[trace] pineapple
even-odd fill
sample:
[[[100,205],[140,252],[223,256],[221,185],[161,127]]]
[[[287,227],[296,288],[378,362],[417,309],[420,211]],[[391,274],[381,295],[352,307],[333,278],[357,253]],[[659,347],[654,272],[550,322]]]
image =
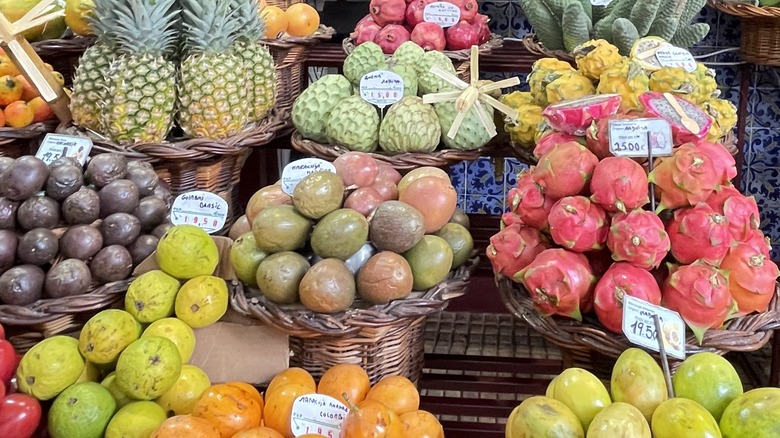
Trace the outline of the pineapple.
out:
[[[184,56],[180,66],[178,95],[179,99],[179,123],[187,136],[210,138],[223,138],[240,132],[249,120],[250,110],[247,95],[247,76],[243,60],[233,49],[241,22],[236,19],[238,11],[231,11],[229,1],[217,0],[178,0],[182,7],[182,14],[184,45]]]
[[[237,13],[242,25],[239,34],[236,50],[243,59],[248,76],[248,100],[252,106],[251,120],[256,121],[262,120],[268,113],[275,103],[276,99],[276,80],[274,60],[268,48],[257,43],[264,34],[264,21],[260,16],[257,0],[233,0],[233,8]]]
[[[628,63],[622,63],[607,69],[601,74],[597,89],[597,94],[617,94],[621,96],[621,102],[620,109],[625,112],[632,111],[642,111],[644,107],[639,98],[643,93],[649,91],[649,79],[644,70],[638,62],[630,62]]]
[[[177,36],[175,25],[180,12],[175,7],[175,0],[112,0],[113,6],[117,13],[112,32],[115,36],[117,56],[111,64],[108,74],[109,87],[102,120],[103,132],[116,142],[122,144],[145,143],[159,143],[165,139],[173,124],[176,99],[176,65],[171,59],[176,50]]]

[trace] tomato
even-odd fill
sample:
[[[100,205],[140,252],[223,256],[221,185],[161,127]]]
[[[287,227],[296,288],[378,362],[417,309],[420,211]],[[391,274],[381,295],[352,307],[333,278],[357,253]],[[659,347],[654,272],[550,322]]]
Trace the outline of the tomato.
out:
[[[5,340],[0,340],[0,382],[8,383],[14,375],[16,368],[18,364],[16,352],[11,344]]]
[[[3,399],[0,403],[0,436],[5,437],[24,438],[28,438],[32,436],[38,428],[42,415],[41,407],[38,401],[33,397],[23,394],[11,394]]]

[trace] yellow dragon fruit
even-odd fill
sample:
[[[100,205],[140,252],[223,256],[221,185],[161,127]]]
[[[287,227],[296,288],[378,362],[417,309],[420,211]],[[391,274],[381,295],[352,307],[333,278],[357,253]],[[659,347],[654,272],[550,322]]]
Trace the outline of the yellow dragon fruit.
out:
[[[626,59],[619,54],[618,48],[603,39],[597,39],[588,41],[581,45],[576,47],[572,53],[574,55],[577,67],[581,74],[592,80],[598,80],[604,71],[622,62]]]
[[[569,63],[553,58],[542,58],[533,63],[532,70],[527,79],[531,93],[535,100],[537,105],[544,107],[548,106],[546,90],[548,79],[551,74],[567,72],[577,72]]]
[[[565,100],[574,99],[590,95],[595,94],[596,90],[591,80],[577,72],[565,72],[563,73],[555,73],[547,80],[552,79],[546,86],[546,93],[548,105]]]
[[[712,118],[713,122],[706,138],[710,142],[715,143],[735,127],[737,123],[737,109],[733,103],[725,99],[711,98],[702,105],[703,108],[708,114]]]
[[[650,91],[655,91],[661,93],[673,93],[683,98],[690,100],[692,96],[697,93],[698,85],[698,78],[693,74],[683,68],[675,67],[664,67],[650,74],[649,86]]]
[[[700,106],[709,100],[713,97],[718,97],[720,93],[719,92],[716,80],[716,74],[714,70],[707,67],[700,62],[693,74],[698,79],[697,87],[693,94],[690,96],[690,100]]]
[[[513,108],[517,110],[518,114],[517,123],[507,122],[504,127],[505,131],[509,134],[512,141],[524,147],[530,148],[534,146],[536,135],[543,120],[542,111],[544,110],[539,106],[526,104]]]
[[[508,94],[501,96],[499,100],[503,103],[511,107],[516,109],[523,105],[535,105],[535,99],[531,92],[525,92],[515,91]]]
[[[643,106],[638,97],[643,93],[649,91],[649,79],[641,65],[635,62],[631,62],[617,65],[604,71],[601,75],[597,88],[598,94],[617,94],[621,96],[621,102],[620,109],[623,111],[642,110]]]

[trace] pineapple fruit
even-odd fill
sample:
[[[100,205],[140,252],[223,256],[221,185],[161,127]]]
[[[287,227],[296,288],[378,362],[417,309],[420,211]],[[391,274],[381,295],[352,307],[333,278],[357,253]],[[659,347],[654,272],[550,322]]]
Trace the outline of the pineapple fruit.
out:
[[[248,98],[251,105],[251,121],[259,121],[265,117],[276,102],[276,78],[274,60],[268,48],[258,43],[263,36],[265,31],[264,20],[260,17],[258,0],[232,0],[232,9],[237,13],[241,26],[236,47],[236,51],[243,59],[248,76]]]

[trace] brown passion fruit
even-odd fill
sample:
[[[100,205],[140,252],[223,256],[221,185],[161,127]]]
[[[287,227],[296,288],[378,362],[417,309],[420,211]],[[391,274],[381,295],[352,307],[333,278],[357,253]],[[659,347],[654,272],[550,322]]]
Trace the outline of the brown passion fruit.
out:
[[[22,265],[11,268],[0,276],[0,301],[6,304],[23,306],[31,304],[35,302],[41,298],[42,295],[45,273],[40,267],[32,265]]]
[[[132,257],[129,252],[125,247],[118,245],[112,245],[104,248],[96,254],[91,261],[89,267],[94,279],[102,283],[106,283],[123,280],[129,277],[133,269]]]
[[[59,242],[60,252],[65,258],[73,258],[85,261],[94,256],[103,246],[103,237],[99,229],[88,225],[76,225],[70,227],[60,238]]]
[[[87,293],[92,280],[90,269],[83,261],[76,259],[67,259],[61,261],[50,268],[45,277],[44,288],[46,296],[53,298],[59,298],[78,295]]]
[[[23,263],[41,266],[50,262],[56,257],[59,251],[59,244],[58,239],[54,233],[49,229],[43,228],[37,228],[29,231],[20,238],[17,248],[17,256]]]
[[[391,301],[408,297],[412,291],[413,283],[413,277],[410,265],[401,255],[387,251],[383,251],[372,256],[358,272],[356,283],[358,293],[363,300],[375,304],[385,304]]]
[[[101,188],[116,180],[124,178],[127,172],[127,161],[124,156],[114,153],[108,154],[100,154],[93,157],[89,160],[85,173],[85,177],[87,182],[99,188]]]
[[[58,224],[60,220],[60,206],[55,200],[46,196],[36,196],[23,201],[17,210],[17,221],[20,227],[25,230],[30,230],[36,228],[55,228]]]

